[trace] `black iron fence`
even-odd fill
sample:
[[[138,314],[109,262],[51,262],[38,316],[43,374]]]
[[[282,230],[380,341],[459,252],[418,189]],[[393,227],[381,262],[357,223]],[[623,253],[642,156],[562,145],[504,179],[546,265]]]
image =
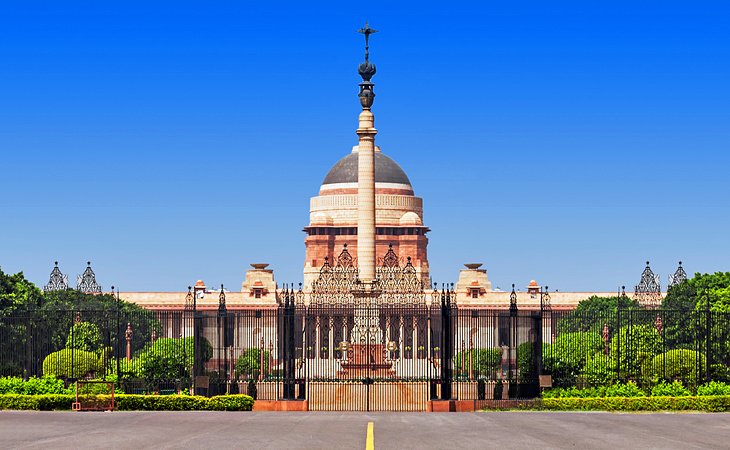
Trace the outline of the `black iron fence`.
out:
[[[117,311],[45,311],[0,318],[0,376],[55,376],[71,381],[78,379],[115,380],[124,391],[132,393],[169,393],[193,390],[199,394],[246,393],[260,399],[308,400],[310,409],[331,410],[423,410],[430,399],[450,399],[483,402],[536,398],[542,386],[595,386],[630,380],[645,387],[663,380],[678,380],[691,387],[711,380],[730,381],[730,314],[704,310],[694,311],[619,309],[614,313],[584,314],[574,311],[461,308],[444,302],[434,305],[388,305],[376,307],[304,306],[291,300],[271,309],[121,312]]]

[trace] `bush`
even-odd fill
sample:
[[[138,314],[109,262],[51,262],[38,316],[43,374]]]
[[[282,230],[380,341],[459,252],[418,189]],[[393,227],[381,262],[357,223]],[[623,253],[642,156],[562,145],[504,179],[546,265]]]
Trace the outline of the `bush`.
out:
[[[711,382],[702,385],[697,388],[697,396],[711,396],[726,395],[730,395],[730,385],[726,383],[722,382],[711,381]]]
[[[554,345],[544,344],[543,347],[543,364],[544,372],[552,376],[553,387],[567,387],[575,385],[577,373],[575,367],[560,358],[558,352],[554,351]]]
[[[21,378],[15,377],[10,377],[0,378],[0,394],[16,394],[31,395],[54,394],[66,394],[71,393],[72,388],[66,388],[63,381],[51,376],[45,376],[41,378],[31,377],[26,381]]]
[[[249,396],[245,395],[227,395],[208,398],[200,396],[192,396],[170,395],[166,396],[152,395],[131,395],[122,394],[114,396],[117,410],[174,411],[200,410],[235,411],[251,411],[255,401]],[[55,394],[39,395],[6,394],[8,395],[0,395],[0,410],[69,410],[75,400],[75,395],[59,395]],[[94,402],[94,398],[101,403],[109,403],[109,395],[96,395],[87,400]]]
[[[621,397],[605,398],[543,398],[541,408],[549,410],[588,410],[611,411],[691,411],[724,412],[730,411],[730,396],[713,396],[701,397],[696,396],[692,397],[633,397],[625,398]]]
[[[628,376],[636,376],[641,374],[641,369],[643,364],[659,353],[662,348],[663,342],[661,337],[654,325],[648,324],[641,325],[625,326],[620,329],[618,339],[615,335],[610,342],[610,357],[615,360],[618,359],[621,372],[621,377]]]
[[[658,384],[652,387],[651,392],[651,396],[670,396],[674,397],[689,396],[691,395],[690,391],[679,381],[675,381],[668,383],[663,381]]]
[[[66,410],[71,409],[71,405],[75,400],[74,396],[66,394],[27,395],[17,394],[8,394],[4,395],[0,395],[0,410],[39,410],[43,411],[58,410]]]
[[[722,364],[711,364],[710,367],[711,379],[722,382],[726,383],[730,383],[730,367]]]
[[[605,397],[641,397],[646,395],[646,393],[638,387],[635,383],[631,381],[627,383],[616,383],[610,386],[606,387]]]
[[[543,393],[543,398],[594,398],[617,397],[641,397],[647,394],[632,382],[624,384],[619,382],[609,386],[601,386],[592,388],[580,389],[574,387],[566,388],[556,388],[548,390]]]
[[[495,373],[499,370],[501,359],[502,350],[499,348],[475,348],[477,349],[464,350],[457,353],[454,359],[454,367],[459,376],[468,376],[470,362],[472,365],[475,376],[486,375],[490,375]],[[464,369],[462,372],[462,360]]]
[[[601,353],[597,353],[587,360],[580,376],[582,381],[589,386],[603,386],[610,385],[616,382],[616,361]]]
[[[90,352],[98,352],[101,347],[101,334],[97,325],[89,322],[80,322],[73,325],[70,330],[67,338],[65,347]]]
[[[235,368],[237,376],[252,379],[258,378],[260,370],[261,360],[261,350],[258,348],[249,348],[244,350],[237,360]],[[264,373],[268,372],[269,366],[270,355],[269,351],[264,350],[263,355]]]
[[[215,396],[210,398],[208,402],[207,409],[221,411],[252,411],[254,400],[251,396],[245,395],[224,395],[222,396]]]
[[[205,410],[209,399],[205,397],[199,396],[167,395],[163,396],[157,395],[124,395],[115,396],[116,408],[121,411],[174,411]]]
[[[521,381],[531,381],[537,379],[537,371],[535,365],[535,361],[536,357],[535,352],[535,344],[532,342],[524,342],[517,347],[517,359],[518,379]]]
[[[706,360],[704,355],[696,351],[684,349],[675,349],[655,356],[645,368],[645,375],[655,380],[670,380],[668,381],[680,380],[690,385],[697,385],[698,377],[702,375],[706,366]]]
[[[558,336],[553,345],[553,350],[557,357],[564,361],[568,365],[575,368],[578,371],[582,370],[585,365],[587,360],[604,349],[604,344],[602,338],[598,333],[590,332],[576,332],[572,333],[565,333]]]
[[[66,378],[82,378],[99,370],[99,357],[94,353],[82,350],[70,349],[65,349],[49,354],[44,360],[42,366],[44,376],[48,376]]]
[[[194,361],[194,337],[181,338],[183,339],[167,338],[162,338],[149,345],[135,358],[131,361],[124,363],[125,367],[119,369],[124,373],[125,371],[140,375],[149,383],[174,380],[189,380],[191,371]],[[201,338],[201,358],[204,363],[212,357],[212,347],[206,338]]]

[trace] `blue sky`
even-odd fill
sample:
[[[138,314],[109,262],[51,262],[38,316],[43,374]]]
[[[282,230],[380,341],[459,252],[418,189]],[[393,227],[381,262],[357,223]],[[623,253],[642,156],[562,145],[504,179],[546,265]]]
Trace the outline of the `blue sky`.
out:
[[[637,283],[647,259],[665,283],[680,258],[689,272],[730,271],[728,154],[730,149],[730,7],[727,2],[482,2],[449,4],[420,2],[319,3],[249,2],[23,2],[4,2],[0,16],[0,190],[0,265],[5,272],[24,271],[33,282],[45,284],[55,259],[73,280],[91,259],[101,284],[129,290],[183,290],[198,278],[238,290],[249,262],[269,262],[279,282],[300,282],[309,202],[330,167],[356,144],[358,63],[362,60],[362,37],[354,32],[367,20],[379,31],[371,40],[371,60],[377,64],[375,108],[378,144],[405,169],[425,205],[425,223],[432,228],[429,259],[435,281],[455,281],[462,262],[484,262],[494,286],[525,285],[531,278],[561,290],[609,290]]]

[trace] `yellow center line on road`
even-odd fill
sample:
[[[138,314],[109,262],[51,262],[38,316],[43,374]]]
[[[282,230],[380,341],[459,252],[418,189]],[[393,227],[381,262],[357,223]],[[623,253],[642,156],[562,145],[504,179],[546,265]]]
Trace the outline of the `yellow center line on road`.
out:
[[[367,429],[366,444],[365,450],[374,450],[374,423],[369,421]]]

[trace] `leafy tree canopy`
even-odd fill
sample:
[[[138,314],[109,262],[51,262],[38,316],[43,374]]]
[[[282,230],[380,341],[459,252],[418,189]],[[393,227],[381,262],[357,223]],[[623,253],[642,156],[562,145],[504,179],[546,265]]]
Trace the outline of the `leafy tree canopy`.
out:
[[[704,300],[704,295],[705,291],[709,294],[711,309],[717,311],[730,311],[730,272],[717,272],[713,274],[704,274],[696,273],[693,278],[674,286],[670,287],[666,297],[663,302],[663,306],[668,309],[679,309],[684,310],[701,309],[705,307]]]
[[[0,267],[0,316],[6,316],[31,307],[40,305],[42,298],[42,293],[36,286],[25,278],[22,272],[13,275],[5,274]]]
[[[597,296],[592,296],[580,302],[575,310],[560,319],[558,326],[561,333],[588,332],[601,333],[604,324],[608,324],[610,331],[615,328],[616,313],[618,305],[623,309],[640,308],[638,302],[627,296],[601,297]]]

